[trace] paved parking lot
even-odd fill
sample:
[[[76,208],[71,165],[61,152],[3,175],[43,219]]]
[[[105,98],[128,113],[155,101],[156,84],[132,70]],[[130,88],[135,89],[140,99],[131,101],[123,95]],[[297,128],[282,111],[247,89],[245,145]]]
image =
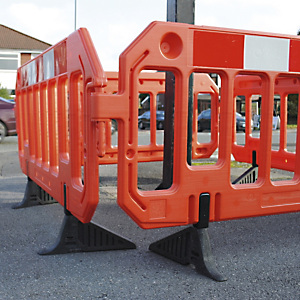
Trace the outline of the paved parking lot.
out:
[[[58,234],[63,217],[63,208],[57,204],[13,210],[12,205],[22,200],[27,179],[20,171],[18,163],[16,137],[10,137],[0,147],[0,226],[1,230],[0,241],[0,299],[157,299],[300,299],[300,213],[287,214],[222,222],[210,224],[209,231],[214,254],[219,270],[229,278],[226,282],[216,282],[197,273],[192,266],[183,266],[159,256],[149,251],[148,246],[153,242],[178,230],[178,228],[147,230],[140,229],[116,204],[115,193],[114,166],[103,166],[104,176],[100,187],[101,199],[93,221],[122,235],[133,241],[138,246],[135,250],[82,253],[48,256],[38,256],[37,251],[54,243]],[[150,169],[146,174],[148,180],[152,173]]]

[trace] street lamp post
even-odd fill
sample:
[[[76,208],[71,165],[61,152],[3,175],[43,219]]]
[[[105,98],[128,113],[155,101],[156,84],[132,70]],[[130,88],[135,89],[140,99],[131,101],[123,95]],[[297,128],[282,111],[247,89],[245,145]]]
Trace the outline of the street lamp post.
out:
[[[75,0],[75,9],[74,22],[74,26],[76,32],[77,26],[77,0]]]

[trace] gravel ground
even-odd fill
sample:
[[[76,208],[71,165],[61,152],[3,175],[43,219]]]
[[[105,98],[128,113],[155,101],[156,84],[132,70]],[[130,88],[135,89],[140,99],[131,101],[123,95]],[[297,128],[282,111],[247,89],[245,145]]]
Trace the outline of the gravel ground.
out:
[[[214,255],[219,269],[229,279],[224,282],[216,282],[197,273],[192,266],[183,266],[148,251],[149,244],[176,231],[179,228],[169,228],[150,230],[140,229],[117,205],[115,199],[115,167],[104,166],[99,171],[106,175],[101,182],[100,192],[103,196],[94,217],[93,221],[122,235],[133,241],[138,248],[134,250],[109,251],[46,256],[37,255],[38,250],[52,245],[56,240],[64,214],[61,206],[56,204],[13,210],[12,205],[21,201],[23,197],[27,180],[19,169],[16,149],[6,148],[7,144],[1,148],[0,155],[0,222],[1,226],[0,245],[0,299],[146,299],[285,299],[300,300],[300,213],[296,213],[212,223],[208,229],[210,236]],[[150,172],[147,176],[152,177]]]

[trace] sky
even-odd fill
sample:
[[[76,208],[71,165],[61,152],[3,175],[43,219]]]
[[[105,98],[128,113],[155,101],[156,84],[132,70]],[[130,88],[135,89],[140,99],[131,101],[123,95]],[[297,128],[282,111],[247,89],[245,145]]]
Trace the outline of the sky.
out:
[[[88,28],[102,65],[105,71],[118,71],[118,57],[134,39],[153,21],[166,21],[167,0],[77,0],[77,9],[76,20],[77,28],[82,27]],[[201,25],[250,30],[284,34],[296,35],[300,27],[300,0],[295,0],[195,0],[195,25]],[[55,44],[69,35],[75,30],[75,0],[0,0],[1,7],[0,18],[0,24],[4,25],[48,43]]]

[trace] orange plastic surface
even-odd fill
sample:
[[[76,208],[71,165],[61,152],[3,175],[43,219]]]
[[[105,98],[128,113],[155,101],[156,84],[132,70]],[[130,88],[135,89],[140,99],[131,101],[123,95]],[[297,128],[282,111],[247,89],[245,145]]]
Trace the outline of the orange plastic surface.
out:
[[[250,122],[251,110],[251,96],[256,95],[261,95],[263,101],[268,96],[266,87],[270,79],[259,74],[255,76],[243,75],[235,77],[235,96],[244,95],[246,100],[246,121],[245,144],[244,146],[240,146],[233,143],[232,153],[237,161],[252,163],[252,152],[256,151],[257,155],[265,155],[260,146],[261,141],[270,138],[270,134],[262,130],[260,139],[251,136],[251,126]],[[285,76],[282,74],[273,79],[274,89],[274,95],[280,96],[280,133],[278,150],[271,150],[271,167],[283,170],[294,172],[296,165],[296,153],[288,152],[287,149],[287,108],[288,94],[300,94],[300,80],[298,76],[293,77],[289,76]],[[262,126],[266,126],[264,120],[268,117],[272,116],[272,112],[262,110]],[[236,141],[235,130],[234,132],[233,141]],[[269,101],[272,105],[273,100]]]
[[[194,77],[193,94],[194,94],[193,123],[192,157],[195,159],[200,158],[209,158],[217,148],[218,138],[218,124],[217,120],[219,91],[217,86],[208,74],[198,74],[196,73]],[[156,132],[156,114],[157,106],[156,99],[157,95],[165,93],[165,73],[161,72],[141,72],[138,77],[138,94],[146,93],[150,95],[150,100],[151,121],[150,128],[150,141],[148,145],[139,145],[138,150],[138,158],[139,162],[150,162],[163,160],[163,144],[157,143]],[[215,124],[212,128],[212,137],[210,143],[199,143],[197,140],[197,118],[199,113],[197,105],[199,101],[197,97],[199,93],[205,93],[210,94],[212,99],[213,119],[212,123]],[[110,120],[103,124],[105,133],[102,138],[105,142],[98,141],[100,142],[96,144],[102,147],[100,151],[98,146],[99,158],[99,164],[116,164],[118,159],[118,147],[112,145],[111,126]],[[116,94],[118,91],[118,72],[106,72],[107,80],[107,84],[104,89],[104,93],[111,94]],[[99,131],[99,135],[104,134]]]
[[[76,217],[83,222],[90,222],[98,203],[99,180],[98,167],[98,159],[96,147],[96,122],[91,122],[90,94],[101,89],[106,85],[106,78],[90,37],[86,29],[80,29],[61,42],[50,48],[38,57],[19,68],[17,76],[16,95],[16,110],[18,134],[20,164],[23,172],[34,181],[62,205],[66,202],[66,208]],[[66,189],[66,200],[64,195]]]
[[[156,133],[156,113],[157,108],[156,103],[156,98],[158,94],[165,93],[165,77],[164,73],[152,72],[144,72],[139,74],[138,85],[138,94],[145,93],[149,94],[150,98],[151,123],[150,124],[150,141],[148,145],[139,145],[138,150],[139,161],[142,162],[159,161],[163,159],[163,145],[157,142]],[[106,124],[105,136],[104,138],[105,142],[100,144],[104,146],[103,155],[99,156],[99,164],[116,164],[118,159],[118,147],[112,145],[111,136],[110,124],[109,120]],[[118,92],[118,72],[107,72],[107,84],[103,92],[109,94],[114,94]]]

